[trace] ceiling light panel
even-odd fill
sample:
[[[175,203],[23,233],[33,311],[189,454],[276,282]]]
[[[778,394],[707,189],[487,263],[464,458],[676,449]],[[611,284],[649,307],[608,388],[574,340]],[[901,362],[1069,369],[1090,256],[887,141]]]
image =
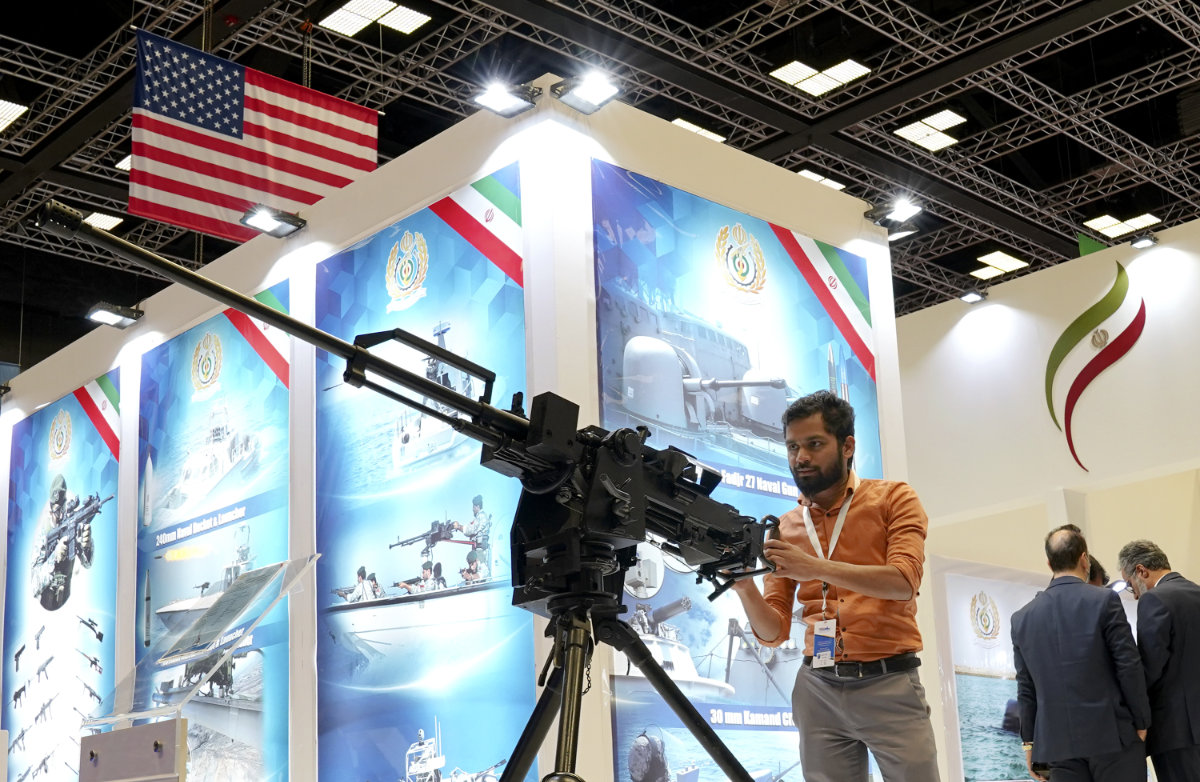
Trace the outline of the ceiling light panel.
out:
[[[791,85],[793,85],[818,73],[816,69],[794,60],[771,72],[770,76]]]
[[[1160,219],[1148,213],[1123,221],[1134,230],[1137,230],[1161,223]]]
[[[815,97],[823,95],[842,85],[842,83],[822,72],[803,80],[795,85],[799,89]]]
[[[985,280],[990,279],[1005,273],[998,269],[992,266],[985,266],[969,273],[978,279]]]
[[[380,24],[405,34],[410,34],[431,20],[429,16],[412,9],[403,6],[399,6],[385,14],[378,20]]]
[[[845,84],[862,77],[870,73],[871,69],[864,65],[853,60],[848,59],[823,71],[823,74],[837,81],[841,85]]]
[[[950,110],[944,110],[920,121],[936,130],[942,131],[966,122],[966,118]]]
[[[934,131],[914,143],[930,151],[938,151],[958,143],[956,139],[940,131]]]
[[[0,100],[0,131],[4,130],[18,118],[28,110],[27,106],[22,105],[4,100]]]
[[[1085,226],[1097,231],[1101,231],[1121,223],[1116,218],[1106,214],[1083,222]]]
[[[1010,272],[1028,266],[1028,263],[1002,251],[995,251],[984,256],[979,257],[978,260],[998,269],[1003,272]]]
[[[91,213],[88,217],[84,218],[84,222],[102,230],[110,230],[123,222],[123,218],[99,213]]]

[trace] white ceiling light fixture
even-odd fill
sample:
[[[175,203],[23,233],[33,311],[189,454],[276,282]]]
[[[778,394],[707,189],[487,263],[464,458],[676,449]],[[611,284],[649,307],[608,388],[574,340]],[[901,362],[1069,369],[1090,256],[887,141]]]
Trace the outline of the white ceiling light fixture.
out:
[[[969,304],[977,303],[986,299],[986,292],[976,289],[972,289],[963,292],[959,298],[963,301]]]
[[[382,25],[406,34],[411,33],[429,21],[430,17],[417,11],[387,0],[351,0],[318,22],[318,26],[334,31],[349,37],[356,34],[372,22],[377,21]]]
[[[862,78],[872,71],[869,67],[851,59],[847,59],[823,71],[818,70],[797,60],[792,61],[770,72],[770,76],[797,88],[815,97],[819,97],[852,81]]]
[[[904,126],[894,131],[894,134],[930,151],[937,151],[957,143],[957,140],[942,131],[966,122],[966,118],[950,110],[943,110],[931,116]]]
[[[702,137],[721,143],[725,141],[727,137],[712,132],[681,118],[672,119],[672,124],[690,131]]]
[[[27,106],[4,100],[0,100],[0,131],[4,130],[28,110]]]
[[[109,231],[124,221],[122,217],[93,212],[82,221],[86,223],[102,230]]]
[[[431,17],[418,11],[401,5],[386,13],[377,20],[381,25],[405,34],[410,34],[431,20]]]
[[[1160,219],[1148,213],[1145,213],[1136,217],[1123,221],[1107,214],[1085,221],[1084,225],[1110,238],[1115,238],[1161,223]]]
[[[115,168],[128,172],[132,170],[132,155],[127,155],[115,164]]]
[[[1145,232],[1134,237],[1131,241],[1131,246],[1136,249],[1146,249],[1157,244],[1158,240],[1157,236],[1151,232]]]
[[[994,251],[994,252],[978,257],[978,260],[1003,272],[1011,272],[1029,265],[1028,263],[1002,251]]]
[[[797,173],[801,176],[823,185],[837,191],[843,190],[847,185],[843,183],[833,180],[808,169],[802,169]]]
[[[986,265],[978,269],[975,270],[969,273],[978,279],[985,280],[991,279],[1004,273],[1003,271],[995,267]]]

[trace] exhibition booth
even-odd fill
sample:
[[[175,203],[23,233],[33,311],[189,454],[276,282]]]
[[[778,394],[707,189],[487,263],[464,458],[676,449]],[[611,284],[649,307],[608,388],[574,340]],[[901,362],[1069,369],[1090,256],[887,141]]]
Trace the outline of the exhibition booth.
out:
[[[711,497],[753,517],[781,513],[795,500],[777,421],[788,398],[826,388],[856,406],[859,475],[911,481],[932,518],[920,607],[924,669],[946,779],[1001,779],[1021,747],[989,705],[1015,692],[1005,617],[1046,579],[1040,540],[1051,526],[1075,520],[1109,569],[1127,538],[1152,536],[1186,574],[1197,550],[1190,531],[1197,496],[1188,395],[1195,382],[1188,290],[1196,290],[1198,228],[1172,228],[1149,253],[1115,247],[996,287],[983,305],[944,304],[895,321],[886,234],[863,216],[871,205],[616,102],[586,116],[553,98],[548,75],[533,109],[510,119],[482,111],[304,211],[306,227],[288,238],[256,237],[204,269],[205,275],[342,340],[378,333],[371,353],[457,394],[521,412],[547,390],[579,405],[578,427],[646,427],[652,448],[680,447],[722,478]],[[176,284],[142,303],[143,317],[127,330],[99,329],[16,378],[0,412],[0,468],[6,476],[3,708],[12,778],[43,765],[78,770],[79,746],[71,736],[134,666],[152,671],[131,697],[162,706],[186,690],[192,778],[486,780],[500,776],[534,706],[547,653],[545,604],[514,597],[509,578],[524,552],[509,534],[522,486],[480,463],[480,445],[453,425],[454,412],[427,395],[423,412],[346,381],[346,361]],[[803,652],[793,640],[774,650],[755,643],[736,599],[695,581],[693,565],[644,542],[622,575],[626,619],[689,701],[756,779],[799,779],[789,691]],[[601,644],[586,675],[577,770],[585,779],[630,779],[648,756],[689,782],[726,778],[627,657]],[[206,652],[227,652],[214,675],[169,653],[181,632],[249,572],[319,555],[310,577],[249,632],[231,625]],[[1064,342],[1072,322],[1111,291],[1121,274],[1128,284],[1101,324]],[[981,729],[992,743],[971,744],[960,707],[968,692],[987,703]],[[399,328],[470,362],[468,366],[387,338]],[[527,778],[541,778],[556,762],[551,740]],[[1111,341],[1124,349],[1101,373],[1091,361]],[[84,523],[59,551],[61,519]]]

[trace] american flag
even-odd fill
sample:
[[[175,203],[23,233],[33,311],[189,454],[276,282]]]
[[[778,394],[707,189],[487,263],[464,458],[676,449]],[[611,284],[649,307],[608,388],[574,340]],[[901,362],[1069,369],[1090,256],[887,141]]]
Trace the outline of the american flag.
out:
[[[129,213],[241,242],[258,234],[238,222],[249,207],[259,202],[294,214],[377,167],[377,116],[374,111],[231,62],[152,34],[139,30],[137,82],[133,122],[133,156],[130,178]]]

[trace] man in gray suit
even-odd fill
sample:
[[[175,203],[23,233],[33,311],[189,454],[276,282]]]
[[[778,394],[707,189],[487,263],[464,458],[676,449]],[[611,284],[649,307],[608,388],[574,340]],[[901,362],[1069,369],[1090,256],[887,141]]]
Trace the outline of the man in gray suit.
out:
[[[1114,591],[1086,584],[1090,565],[1085,540],[1077,526],[1068,525],[1049,532],[1044,545],[1053,578],[1048,587],[1012,616],[1011,631],[1017,675],[1021,736],[1031,776],[1040,781],[1048,777],[1033,771],[1033,762],[1049,764],[1052,782],[1144,782],[1146,774],[1144,737],[1150,724],[1150,710],[1141,661],[1119,597]]]
[[[1151,708],[1152,726],[1146,744],[1160,782],[1179,782],[1200,780],[1200,587],[1172,570],[1166,555],[1158,546],[1146,539],[1126,544],[1119,553],[1118,566],[1137,600],[1138,645],[1144,667]]]

